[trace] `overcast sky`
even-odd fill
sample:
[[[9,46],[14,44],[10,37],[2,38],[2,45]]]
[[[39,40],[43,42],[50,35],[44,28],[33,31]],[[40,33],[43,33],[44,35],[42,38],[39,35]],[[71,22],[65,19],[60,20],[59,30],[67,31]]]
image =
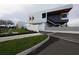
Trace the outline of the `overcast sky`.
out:
[[[15,22],[15,23],[19,21],[22,21],[27,22],[26,18],[28,14],[36,12],[42,11],[53,8],[59,7],[67,4],[37,4],[39,5],[35,4],[15,4],[7,5],[9,4],[5,5],[0,5],[0,19],[9,19]],[[79,13],[79,5],[77,4],[78,5],[73,5],[74,7],[73,6],[74,9],[70,11],[74,13],[70,13],[72,14],[68,16],[70,16],[69,20],[70,19],[69,23],[67,24],[71,26],[74,25],[72,26],[77,25],[79,25],[78,22],[79,24],[79,15],[78,17]],[[75,20],[74,21],[74,19],[75,19]]]

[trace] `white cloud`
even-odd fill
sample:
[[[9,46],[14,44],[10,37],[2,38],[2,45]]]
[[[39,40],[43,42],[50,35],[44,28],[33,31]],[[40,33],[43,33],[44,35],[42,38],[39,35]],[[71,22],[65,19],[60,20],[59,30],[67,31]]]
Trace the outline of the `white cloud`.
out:
[[[11,20],[16,24],[20,21],[22,20],[18,18],[12,18],[14,19],[9,19]]]
[[[0,5],[0,15],[9,14],[16,13],[14,12],[19,12],[23,10],[23,5],[13,4],[9,4],[5,5]]]
[[[69,21],[68,24],[69,27],[79,27],[79,19],[73,19]]]

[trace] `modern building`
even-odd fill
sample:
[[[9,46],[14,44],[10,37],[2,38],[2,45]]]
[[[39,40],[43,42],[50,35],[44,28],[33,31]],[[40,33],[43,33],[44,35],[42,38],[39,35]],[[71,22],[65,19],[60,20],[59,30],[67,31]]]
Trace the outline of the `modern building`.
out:
[[[29,15],[28,20],[28,22],[27,29],[39,32],[40,31],[44,31],[48,28],[55,27],[64,27],[62,26],[67,27],[67,24],[69,20],[68,14],[69,16],[69,11],[74,7],[71,5],[66,5],[64,6],[60,6],[62,7],[55,8],[48,10],[43,11],[34,13]]]

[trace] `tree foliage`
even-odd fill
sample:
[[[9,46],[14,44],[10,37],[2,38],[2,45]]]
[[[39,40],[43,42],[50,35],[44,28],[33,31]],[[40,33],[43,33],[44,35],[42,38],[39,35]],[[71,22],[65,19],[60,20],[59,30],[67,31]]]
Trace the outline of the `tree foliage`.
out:
[[[0,25],[13,25],[14,23],[10,20],[6,20],[0,19]]]

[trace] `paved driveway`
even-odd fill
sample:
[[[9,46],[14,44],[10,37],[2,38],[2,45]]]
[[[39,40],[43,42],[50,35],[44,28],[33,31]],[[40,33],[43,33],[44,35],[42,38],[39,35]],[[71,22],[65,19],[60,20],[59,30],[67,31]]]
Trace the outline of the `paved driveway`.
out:
[[[49,41],[36,50],[29,54],[31,54],[34,55],[32,54],[37,55],[79,55],[79,44],[78,43],[74,43],[66,40],[62,40],[54,37],[51,37]]]

